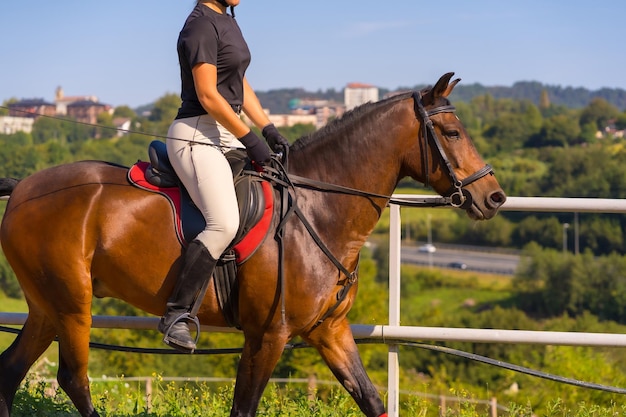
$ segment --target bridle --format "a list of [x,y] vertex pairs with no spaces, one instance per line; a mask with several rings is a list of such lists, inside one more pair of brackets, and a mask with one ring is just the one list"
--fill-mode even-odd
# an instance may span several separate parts
[[429,174],[428,153],[429,143],[431,140],[438,152],[452,184],[448,191],[441,195],[449,198],[449,204],[454,207],[466,209],[471,206],[472,202],[471,193],[465,190],[464,187],[489,174],[494,175],[493,168],[488,164],[479,170],[464,179],[459,180],[448,158],[434,129],[432,120],[429,117],[441,113],[454,113],[455,107],[450,104],[444,105],[428,110],[426,110],[422,102],[422,96],[420,92],[415,91],[411,94],[414,101],[414,109],[416,117],[421,122],[422,128],[422,134],[418,135],[422,146],[422,164],[424,175],[424,185],[429,186]]

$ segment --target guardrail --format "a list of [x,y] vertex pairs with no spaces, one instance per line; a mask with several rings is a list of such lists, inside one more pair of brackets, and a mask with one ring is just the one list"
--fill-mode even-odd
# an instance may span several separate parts
[[[400,321],[401,300],[400,295],[400,277],[401,229],[400,206],[390,204],[390,249],[389,272],[389,325],[351,325],[355,338],[366,338],[388,340],[398,339],[420,341],[451,341],[485,343],[537,344],[607,347],[626,347],[626,334],[555,332],[512,330],[401,326]],[[575,198],[509,197],[501,209],[505,211],[626,213],[626,200]],[[96,328],[131,329],[156,329],[159,317],[136,317],[94,316],[92,326]],[[398,345],[389,344],[388,365],[388,417],[399,417],[399,376]],[[0,324],[13,325],[23,325],[27,317],[27,313],[0,313]],[[238,332],[234,329],[201,326],[201,330],[227,332]],[[429,196],[397,194],[393,196],[404,200],[419,199]]]
[[[533,332],[490,329],[412,328],[400,326],[400,312],[401,306],[400,287],[401,223],[400,206],[394,204],[390,206],[389,261],[389,328],[394,329],[399,327],[405,335],[405,339],[440,341],[458,341],[492,343],[518,343],[589,346],[622,346],[626,339],[624,335],[610,334],[555,332]],[[508,211],[555,212],[574,212],[626,213],[626,199],[561,198],[541,197],[507,197],[507,200],[500,210]],[[398,345],[389,345],[388,362],[388,417],[399,417],[399,374]],[[401,200],[416,201],[432,196],[421,195],[395,194],[393,197]]]

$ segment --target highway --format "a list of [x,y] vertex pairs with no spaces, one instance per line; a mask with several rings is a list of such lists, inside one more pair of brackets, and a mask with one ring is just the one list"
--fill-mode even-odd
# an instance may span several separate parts
[[436,267],[453,268],[459,268],[462,263],[466,266],[466,270],[470,270],[508,275],[513,275],[519,262],[520,256],[515,254],[492,252],[487,250],[465,249],[461,249],[454,247],[445,247],[435,245],[436,249],[434,253],[419,252],[419,246],[407,245],[403,243],[401,251],[401,259],[402,263],[426,265],[431,265]]

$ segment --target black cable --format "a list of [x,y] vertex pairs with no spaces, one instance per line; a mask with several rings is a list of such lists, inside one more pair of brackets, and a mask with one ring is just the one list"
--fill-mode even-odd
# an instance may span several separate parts
[[419,348],[448,354],[465,358],[521,373],[570,385],[620,394],[626,394],[626,389],[617,387],[609,386],[577,380],[535,370],[525,367],[493,359],[479,355],[450,348],[444,346],[424,344],[420,343],[401,340],[393,340],[385,339],[385,343]]
[[24,110],[14,109],[9,109],[9,107],[0,105],[0,109],[5,109],[22,113],[32,116],[48,118],[50,119],[96,128],[110,130],[114,130],[114,131],[140,135],[162,139],[167,139],[190,142],[190,140],[172,137],[169,136],[128,129],[119,128],[112,126],[108,126],[86,122],[82,122],[77,120],[37,113]]

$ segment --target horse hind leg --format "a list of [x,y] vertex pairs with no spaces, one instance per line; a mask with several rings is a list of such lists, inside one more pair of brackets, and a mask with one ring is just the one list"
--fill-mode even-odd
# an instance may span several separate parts
[[41,356],[54,340],[55,332],[52,322],[39,312],[35,311],[31,308],[27,319],[21,331],[11,345],[0,356],[0,417],[9,417],[14,398],[17,390],[20,384],[35,361]]
[[89,341],[91,324],[90,303],[84,312],[77,314],[65,315],[60,318],[58,327],[59,353],[59,366],[57,377],[59,385],[67,394],[70,398],[82,417],[95,417],[99,416],[93,405],[89,386],[88,371]]
[[368,417],[377,417],[386,416],[384,405],[377,390],[367,374],[361,359],[348,322],[345,318],[338,323],[329,318],[307,335],[302,335],[303,339],[316,348],[337,379],[351,395],[363,413]]

